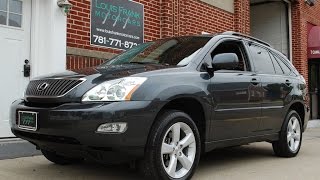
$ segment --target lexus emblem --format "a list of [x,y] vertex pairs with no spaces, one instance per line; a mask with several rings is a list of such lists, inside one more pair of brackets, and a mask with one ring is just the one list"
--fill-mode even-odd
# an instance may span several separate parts
[[44,91],[49,85],[49,84],[45,82],[46,83],[39,84],[37,88],[38,91]]

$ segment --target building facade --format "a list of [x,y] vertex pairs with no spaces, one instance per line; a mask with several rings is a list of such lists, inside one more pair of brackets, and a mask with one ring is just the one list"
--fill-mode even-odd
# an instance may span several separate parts
[[[0,88],[0,92],[2,99],[0,103],[0,137],[11,136],[8,126],[9,112],[9,106],[13,100],[22,97],[25,88],[30,79],[46,74],[58,72],[67,69],[79,69],[98,65],[118,54],[133,45],[140,43],[168,37],[206,33],[214,33],[226,31],[235,31],[254,36],[268,42],[274,47],[288,56],[295,66],[308,82],[310,94],[310,102],[312,106],[312,118],[319,118],[319,112],[318,108],[320,82],[319,78],[320,62],[320,2],[315,0],[136,0],[132,1],[124,0],[68,0],[73,6],[69,14],[63,7],[59,7],[56,0],[0,0],[0,48],[2,63],[0,74],[2,84],[6,84],[7,88]],[[109,34],[112,39],[103,35],[102,31]],[[116,43],[124,44],[120,47],[115,47]]]
[[[245,0],[239,0],[235,2],[232,0],[201,0],[161,0],[138,0],[137,2],[144,5],[144,41],[151,41],[161,38],[184,35],[199,34],[203,32],[213,33],[231,30],[238,31],[244,33],[249,33],[249,1]],[[91,7],[96,5],[97,2],[109,2],[111,1],[81,0],[69,0],[74,6],[68,18],[67,31],[67,68],[71,69],[87,67],[100,62],[117,54],[122,51],[106,48],[93,47],[90,42],[90,21]]]

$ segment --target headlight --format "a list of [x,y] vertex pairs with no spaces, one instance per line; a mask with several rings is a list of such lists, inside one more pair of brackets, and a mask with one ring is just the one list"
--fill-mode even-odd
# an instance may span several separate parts
[[124,101],[129,100],[131,99],[131,95],[137,90],[140,85],[144,83],[147,79],[148,78],[142,77],[126,77],[128,78],[123,78],[104,82],[104,83],[98,85],[90,90],[83,96],[82,101]]

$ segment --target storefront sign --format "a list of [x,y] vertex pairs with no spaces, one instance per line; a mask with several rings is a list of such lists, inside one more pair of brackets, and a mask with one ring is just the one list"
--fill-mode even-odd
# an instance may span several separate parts
[[100,46],[117,49],[126,50],[138,45],[139,44],[144,42],[144,8],[143,4],[131,1],[125,0],[92,0],[91,11],[91,45],[95,45]]
[[308,39],[308,59],[320,59],[320,26],[310,26],[309,30]]
[[309,59],[320,58],[320,47],[310,48],[309,46],[308,51],[308,57]]
[[311,55],[320,55],[320,50],[310,50]]

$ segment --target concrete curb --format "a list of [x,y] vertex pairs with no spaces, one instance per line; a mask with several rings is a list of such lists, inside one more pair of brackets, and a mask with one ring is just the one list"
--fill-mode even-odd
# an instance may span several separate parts
[[307,129],[308,128],[320,128],[320,120],[310,120],[308,123]]

